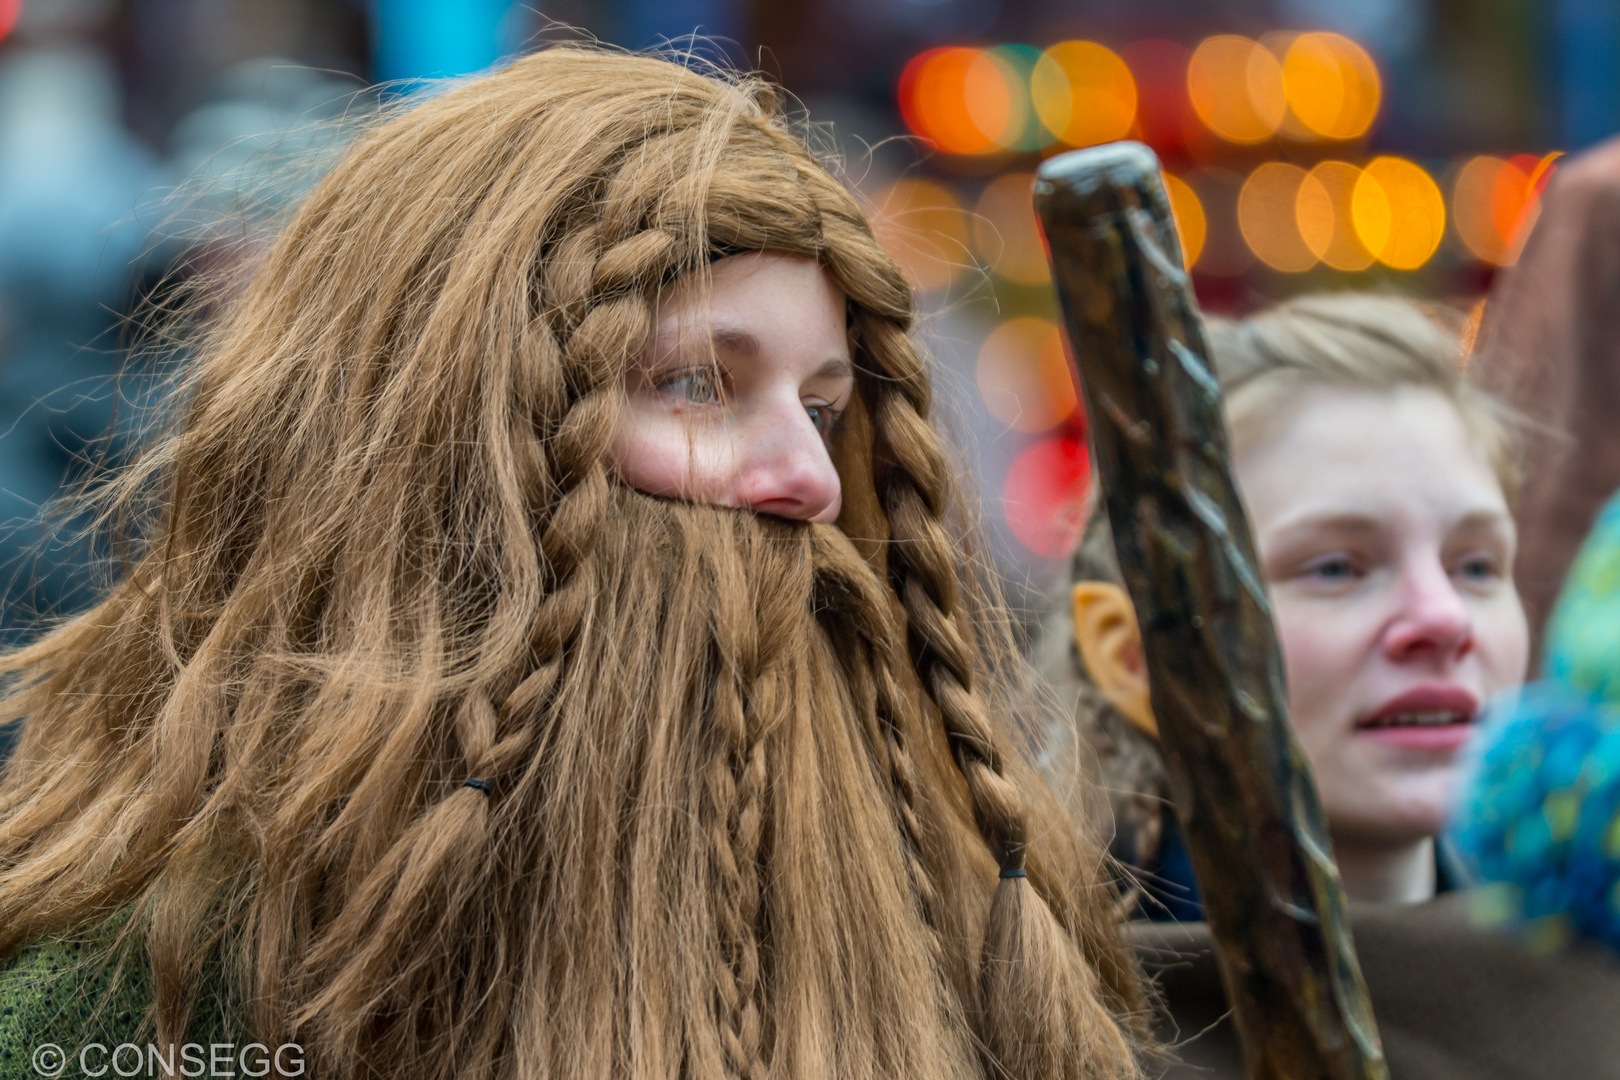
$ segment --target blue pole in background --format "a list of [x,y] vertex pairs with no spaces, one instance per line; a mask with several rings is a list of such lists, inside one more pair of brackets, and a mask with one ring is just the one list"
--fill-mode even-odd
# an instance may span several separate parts
[[423,80],[465,75],[488,68],[521,44],[510,39],[513,0],[373,0],[373,70],[376,81]]
[[1556,0],[1554,19],[1554,80],[1558,90],[1559,132],[1565,150],[1577,151],[1620,131],[1620,3],[1615,0]]

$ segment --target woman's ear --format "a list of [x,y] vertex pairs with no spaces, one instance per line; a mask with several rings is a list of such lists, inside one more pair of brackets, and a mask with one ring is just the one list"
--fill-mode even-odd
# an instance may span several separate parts
[[1072,591],[1073,632],[1075,644],[1093,682],[1109,701],[1139,730],[1156,739],[1159,735],[1152,710],[1139,630],[1131,601],[1123,588],[1107,582],[1086,581],[1074,584]]

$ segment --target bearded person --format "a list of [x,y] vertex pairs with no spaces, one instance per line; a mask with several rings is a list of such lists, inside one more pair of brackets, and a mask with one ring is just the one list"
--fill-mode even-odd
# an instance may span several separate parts
[[23,730],[0,802],[0,1075],[49,1041],[85,1072],[144,1053],[171,1074],[217,1045],[258,1047],[252,1066],[322,1077],[1135,1077],[1141,988],[1117,929],[1104,855],[1028,765],[1016,732],[1039,729],[1038,708],[931,416],[929,362],[911,337],[914,299],[851,196],[811,152],[767,85],[646,58],[559,47],[390,115],[365,134],[309,196],[232,302],[209,301],[169,430],[94,496],[125,529],[130,555],[102,601],[2,660],[10,680],[0,716]]

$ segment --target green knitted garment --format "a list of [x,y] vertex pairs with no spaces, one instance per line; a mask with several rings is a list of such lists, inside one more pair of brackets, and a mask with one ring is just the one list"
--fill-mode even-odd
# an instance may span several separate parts
[[[114,943],[128,915],[122,914],[77,934],[36,943],[0,965],[0,1080],[20,1080],[45,1076],[82,1077],[81,1062],[91,1075],[106,1077],[129,1073],[137,1054],[126,1046],[115,1063],[110,1054],[123,1043],[140,1048],[141,1062],[137,1076],[164,1075],[159,1069],[149,1069],[148,1044],[156,1040],[149,1015],[153,1000],[150,971],[142,949],[122,958]],[[232,1043],[218,988],[218,964],[211,964],[195,1005],[185,1041],[202,1049],[193,1052],[194,1060],[206,1059],[210,1045]],[[175,1062],[176,1075],[209,1075],[210,1068],[184,1070]],[[48,1045],[61,1050],[54,1056]]]

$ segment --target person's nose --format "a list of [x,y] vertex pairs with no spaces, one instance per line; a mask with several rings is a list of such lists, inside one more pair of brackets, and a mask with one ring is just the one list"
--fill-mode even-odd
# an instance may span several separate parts
[[1444,661],[1460,660],[1471,652],[1475,644],[1472,612],[1438,558],[1421,560],[1401,574],[1399,608],[1385,635],[1385,653],[1394,660],[1432,659]]
[[792,406],[765,411],[753,418],[744,441],[737,502],[757,512],[801,521],[830,521],[836,518],[841,505],[841,484],[824,439],[803,407],[796,400]]

